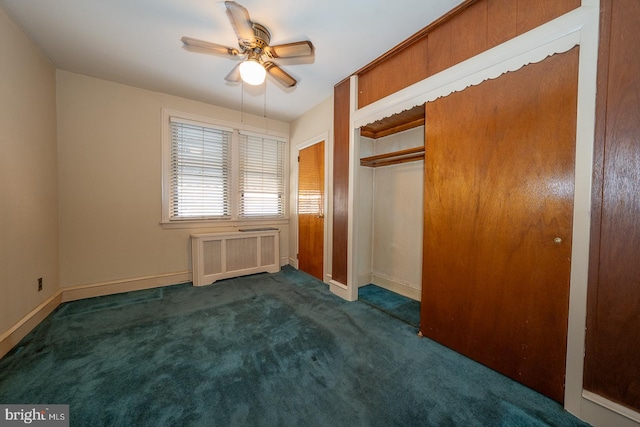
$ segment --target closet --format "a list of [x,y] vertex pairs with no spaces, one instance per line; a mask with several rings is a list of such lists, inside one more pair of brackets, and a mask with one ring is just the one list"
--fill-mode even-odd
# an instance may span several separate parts
[[424,106],[419,106],[360,128],[360,156],[358,206],[359,285],[373,284],[418,301],[421,295],[423,176],[424,164]]
[[[360,128],[357,207],[359,284],[372,283],[421,301],[420,333],[563,403],[572,244],[579,46],[570,50],[439,99]],[[381,129],[392,126],[384,121],[393,122],[398,133]]]
[[426,140],[423,285],[421,327],[423,334],[560,402],[564,401],[564,384],[572,243],[577,100],[578,61],[579,47],[568,52],[554,55],[537,64],[533,64],[426,104],[427,124]]
[[[357,236],[333,229],[333,281],[346,285],[354,282],[353,270],[374,276],[375,231],[368,243],[365,231],[374,229],[357,221],[375,221],[375,198],[370,194],[370,219],[359,209],[368,202],[363,188],[374,187],[375,178],[412,163],[411,157],[422,155],[417,143],[383,145],[384,137],[361,125],[424,101],[424,129],[423,233],[420,329],[421,333],[564,404],[567,410],[597,425],[615,425],[598,420],[632,420],[639,421],[638,316],[639,309],[638,226],[638,158],[638,64],[636,24],[640,9],[633,0],[604,0],[597,2],[573,0],[468,0],[452,13],[413,36],[335,87],[334,173],[334,210],[339,225],[352,215],[359,230]],[[434,83],[458,72],[477,58],[499,61],[495,54],[518,40],[528,40],[528,35],[544,36],[551,27],[556,37],[574,43],[488,78],[431,98]],[[596,56],[597,28],[592,24],[600,16],[600,49]],[[580,23],[580,27],[563,26],[569,17]],[[354,192],[358,198],[354,206],[345,201]],[[425,98],[412,97],[415,89],[424,90]],[[595,101],[595,153],[592,135]],[[358,172],[353,182],[346,179],[354,169]],[[597,91],[594,77],[598,60]]]

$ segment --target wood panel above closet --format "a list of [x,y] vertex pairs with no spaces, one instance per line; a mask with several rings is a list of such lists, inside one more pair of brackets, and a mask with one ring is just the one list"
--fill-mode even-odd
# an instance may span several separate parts
[[355,73],[358,77],[358,108],[361,108],[489,49],[581,6],[581,0],[467,0],[448,14],[419,32]]

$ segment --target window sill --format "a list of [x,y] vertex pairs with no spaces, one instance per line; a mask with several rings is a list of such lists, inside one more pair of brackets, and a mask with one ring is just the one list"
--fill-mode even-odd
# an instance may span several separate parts
[[201,229],[203,228],[215,230],[227,230],[239,228],[254,227],[261,227],[275,225],[289,225],[289,218],[279,218],[277,219],[265,219],[243,220],[191,220],[169,221],[161,221],[160,224],[162,229]]

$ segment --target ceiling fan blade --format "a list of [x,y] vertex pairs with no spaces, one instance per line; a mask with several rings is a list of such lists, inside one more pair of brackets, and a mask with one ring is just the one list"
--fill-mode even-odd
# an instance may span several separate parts
[[269,74],[286,87],[292,87],[296,85],[297,81],[287,73],[279,67],[272,62],[265,62],[263,65]]
[[184,48],[190,51],[201,53],[236,56],[240,55],[240,53],[237,49],[228,47],[221,45],[185,36],[181,38]]
[[240,63],[239,63],[225,76],[225,80],[231,82],[241,82],[241,77],[239,69]]
[[265,49],[268,55],[274,58],[284,58],[306,56],[313,54],[314,47],[310,41],[299,41],[301,42],[296,42],[284,44],[273,46],[267,46]]
[[255,36],[253,28],[253,24],[249,16],[247,9],[234,1],[225,1],[226,11],[228,17],[241,44],[250,44],[255,42]]

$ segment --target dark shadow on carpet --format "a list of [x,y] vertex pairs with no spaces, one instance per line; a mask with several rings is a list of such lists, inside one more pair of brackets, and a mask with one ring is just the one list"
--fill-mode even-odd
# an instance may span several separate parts
[[419,328],[420,316],[420,302],[372,284],[370,284],[359,288],[358,293],[358,299],[414,327]]
[[349,426],[584,426],[555,402],[428,339],[418,337],[414,328],[362,302],[347,302],[330,293],[325,284],[288,266],[276,274],[263,274],[222,281],[206,287],[179,285],[162,288],[160,293],[142,291],[62,304],[0,361],[0,404],[70,404],[70,426]]
[[162,288],[151,289],[124,293],[109,296],[108,298],[90,298],[74,302],[74,304],[66,304],[61,307],[57,314],[60,317],[79,315],[93,312],[121,307],[132,304],[137,304],[154,300],[162,299]]

